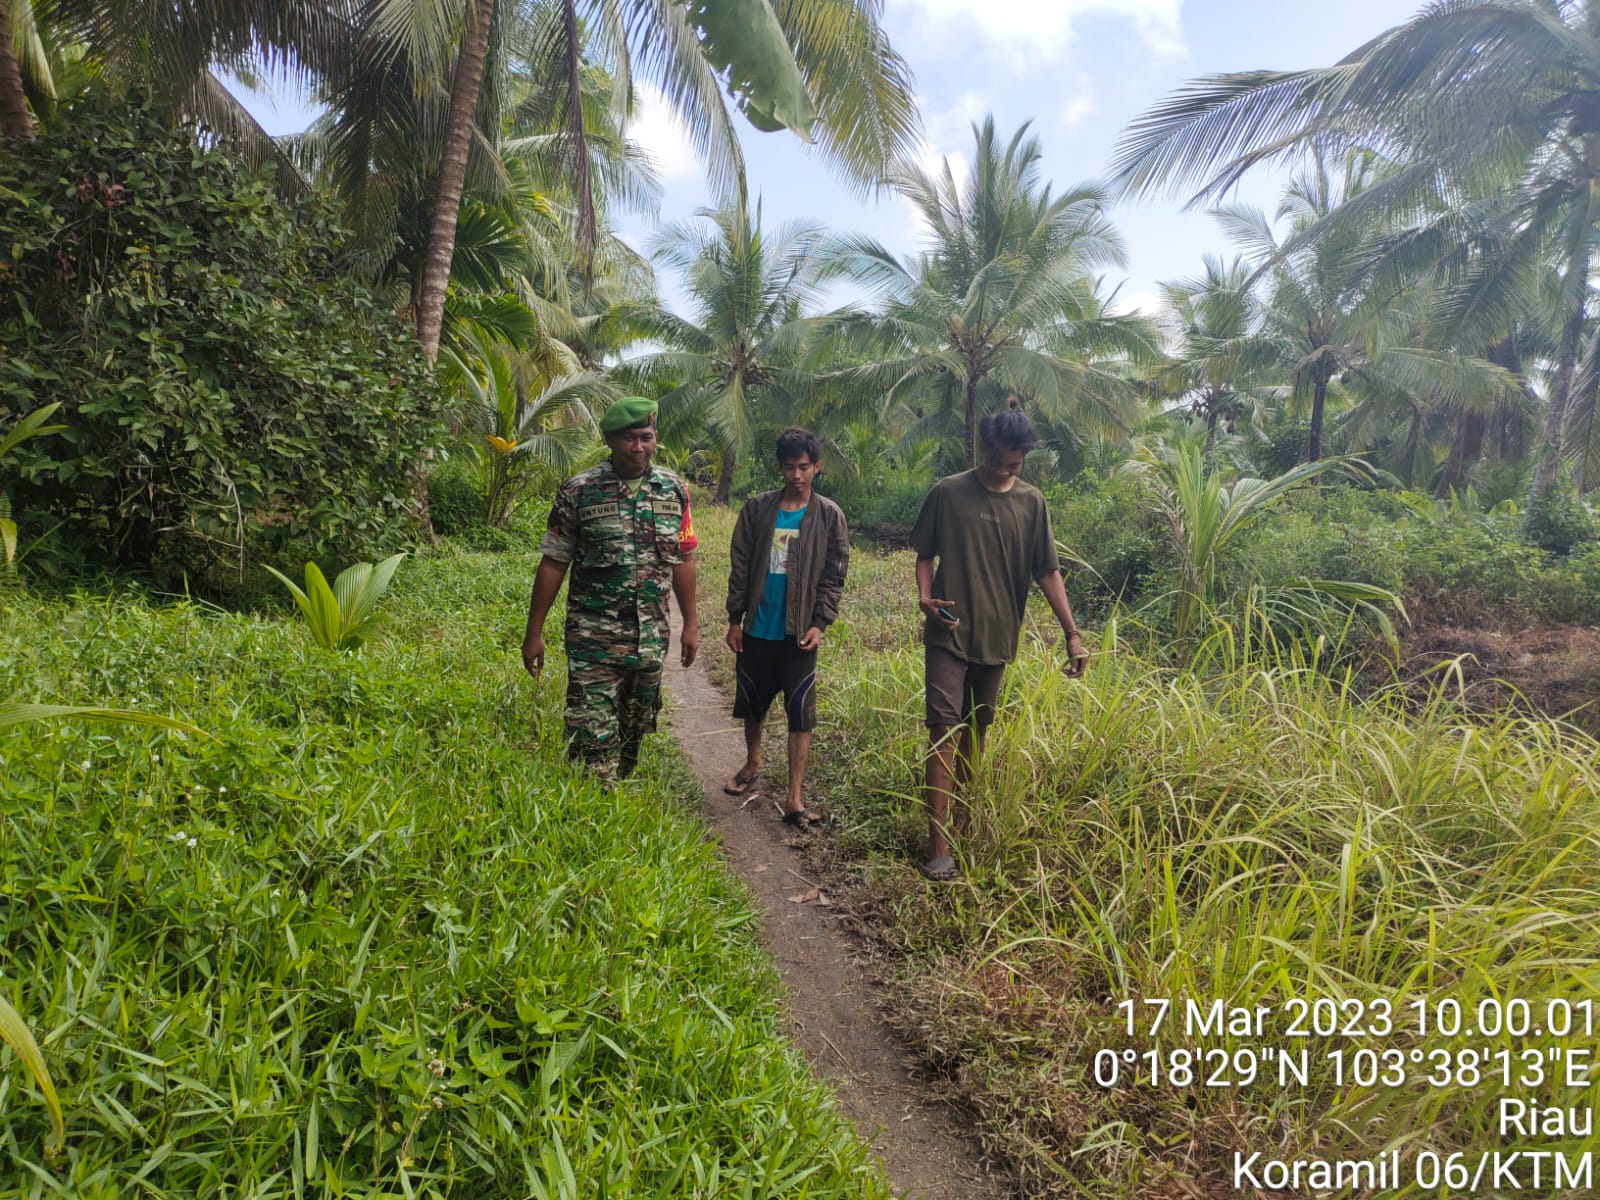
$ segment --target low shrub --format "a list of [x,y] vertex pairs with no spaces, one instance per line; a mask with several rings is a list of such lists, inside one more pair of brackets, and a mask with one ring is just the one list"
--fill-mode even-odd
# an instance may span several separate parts
[[915,523],[930,487],[928,482],[919,478],[907,478],[890,471],[885,478],[865,486],[844,486],[825,481],[819,482],[817,491],[835,500],[844,512],[852,533],[884,544],[904,545]]
[[486,499],[470,467],[452,460],[429,474],[429,515],[435,532],[442,536],[459,537],[486,525]]
[[1066,574],[1068,593],[1075,610],[1087,614],[1102,613],[1118,602],[1136,604],[1151,592],[1164,590],[1163,575],[1176,565],[1176,560],[1155,519],[1137,503],[1135,484],[1125,480],[1111,480],[1085,475],[1067,484],[1046,489],[1056,539],[1063,548],[1083,560],[1087,568],[1069,567]]
[[1590,558],[1582,542],[1569,558],[1558,558],[1527,539],[1521,518],[1507,506],[1485,514],[1418,495],[1343,487],[1326,487],[1293,498],[1285,510],[1253,533],[1224,563],[1223,577],[1230,594],[1240,595],[1252,584],[1276,585],[1302,578],[1344,579],[1383,587],[1399,593],[1414,621],[1480,624],[1485,622],[1600,621],[1600,592],[1585,585]]
[[1554,555],[1565,556],[1581,545],[1600,539],[1600,520],[1587,503],[1568,486],[1558,486],[1543,501],[1529,506],[1524,523],[1524,534],[1530,542]]

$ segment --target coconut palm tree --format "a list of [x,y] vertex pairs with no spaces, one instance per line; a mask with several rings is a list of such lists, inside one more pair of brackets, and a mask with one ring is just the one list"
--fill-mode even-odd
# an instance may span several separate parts
[[[416,315],[420,342],[431,362],[437,355],[457,222],[475,140],[497,131],[497,110],[485,90],[497,54],[516,49],[522,69],[560,98],[579,198],[580,228],[593,245],[583,86],[587,53],[613,65],[617,113],[630,114],[636,105],[635,79],[653,81],[686,124],[721,185],[743,191],[743,168],[729,104],[735,104],[759,129],[786,128],[819,141],[826,158],[863,186],[875,184],[888,161],[915,145],[918,127],[909,73],[878,27],[881,0],[735,0],[725,3],[660,4],[647,0],[267,0],[188,0],[180,6],[145,0],[30,0],[47,6],[64,39],[79,41],[123,70],[187,98],[191,109],[225,132],[249,132],[256,147],[271,147],[212,73],[219,66],[247,71],[260,59],[299,73],[353,104],[387,106],[424,100],[428,121],[438,132],[430,221]],[[0,55],[0,120],[8,137],[31,137],[11,40]],[[28,0],[7,0],[6,19]]]
[[1573,398],[1564,442],[1573,463],[1573,478],[1581,495],[1600,487],[1600,368],[1600,328],[1589,334],[1573,388]]
[[[608,214],[617,206],[652,212],[660,191],[651,161],[609,118],[610,75],[595,67],[585,85],[592,132],[587,142],[595,228],[586,247],[578,230],[578,201],[557,144],[559,137],[533,82],[519,76],[506,54],[497,53],[492,72],[492,106],[500,113],[496,129],[477,138],[456,225],[449,293],[441,319],[441,350],[448,348],[462,318],[488,309],[510,318],[520,304],[520,331],[508,327],[505,340],[519,344],[545,333],[564,338],[574,335],[573,310],[596,283],[624,275],[649,289],[649,268],[609,230]],[[439,156],[438,106],[426,95],[416,96],[403,63],[384,67],[405,85],[386,84],[358,66],[325,86],[329,109],[306,131],[286,142],[300,169],[339,196],[346,221],[356,233],[362,267],[377,282],[392,289],[397,308],[419,312],[432,233],[432,180],[427,166]]]
[[[1554,246],[1520,240],[1521,218],[1516,209],[1513,178],[1500,198],[1470,204],[1442,193],[1420,197],[1402,213],[1378,213],[1383,232],[1365,231],[1374,254],[1369,289],[1382,296],[1401,297],[1415,327],[1406,334],[1415,347],[1450,352],[1419,386],[1404,393],[1372,389],[1343,422],[1351,447],[1359,449],[1387,438],[1407,447],[1400,460],[1414,464],[1407,477],[1419,486],[1428,451],[1422,436],[1424,423],[1446,456],[1435,482],[1435,494],[1442,498],[1466,488],[1479,461],[1486,458],[1512,463],[1523,461],[1545,406],[1531,385],[1524,363],[1549,363],[1557,357],[1562,333],[1560,277],[1552,267]],[[1352,221],[1347,210],[1362,207],[1365,195],[1307,226],[1315,235],[1366,224],[1371,214]],[[1574,418],[1585,389],[1574,383]],[[1397,415],[1409,426],[1402,437],[1393,428]]]
[[807,354],[819,326],[805,316],[821,292],[823,232],[817,227],[793,223],[769,232],[762,227],[759,204],[753,216],[737,201],[722,210],[701,209],[696,222],[671,226],[662,232],[655,247],[655,261],[681,274],[692,312],[683,316],[659,308],[637,314],[639,330],[666,348],[626,361],[622,372],[653,391],[668,388],[660,398],[664,424],[685,408],[699,414],[722,452],[716,503],[728,504],[738,461],[751,450],[758,423],[788,423],[802,418],[819,375]]
[[[1363,479],[1370,473],[1358,460],[1328,459],[1303,463],[1270,480],[1242,477],[1225,483],[1223,473],[1208,465],[1198,438],[1171,446],[1158,442],[1141,447],[1139,455],[1118,465],[1114,476],[1139,481],[1144,490],[1144,502],[1163,521],[1182,570],[1174,616],[1179,643],[1185,643],[1201,630],[1218,599],[1220,567],[1228,548],[1268,514],[1274,504],[1295,489],[1336,468]],[[1377,605],[1400,606],[1397,598],[1383,589],[1350,582],[1305,580],[1299,586],[1366,609],[1381,617]]]
[[1253,424],[1266,403],[1265,389],[1274,384],[1283,355],[1281,346],[1264,336],[1262,306],[1252,287],[1254,271],[1242,256],[1227,264],[1207,254],[1201,276],[1162,285],[1163,297],[1178,329],[1172,362],[1155,373],[1153,382],[1205,427],[1205,451],[1213,449],[1220,424],[1230,434],[1241,420]]
[[[615,78],[596,63],[585,65],[584,101],[590,133],[585,142],[591,223],[586,239],[580,227],[582,207],[544,84],[527,71],[526,54],[542,34],[535,21],[502,17],[485,69],[481,111],[454,226],[447,294],[438,318],[439,361],[451,390],[462,391],[464,378],[492,384],[496,364],[480,352],[486,341],[517,360],[577,349],[582,364],[551,368],[549,377],[598,369],[604,353],[584,355],[608,330],[608,320],[619,292],[653,293],[648,265],[611,233],[606,216],[618,204],[649,210],[660,190],[647,156],[625,138],[610,106]],[[346,221],[356,230],[365,270],[393,291],[395,304],[420,318],[438,234],[432,165],[441,160],[446,96],[418,79],[411,51],[384,56],[374,44],[375,32],[356,40],[342,70],[324,79],[319,90],[329,108],[308,131],[288,141],[297,164],[340,196]],[[418,505],[426,503],[422,471],[418,471]],[[522,454],[502,465],[520,470]],[[489,472],[497,497],[501,475]]]
[[[1310,413],[1306,460],[1313,463],[1322,457],[1324,425],[1330,391],[1342,375],[1364,358],[1375,332],[1374,310],[1365,305],[1366,262],[1359,237],[1321,239],[1297,254],[1282,259],[1273,229],[1262,213],[1247,206],[1218,210],[1237,238],[1252,246],[1260,257],[1258,265],[1276,260],[1278,265],[1265,289],[1267,294],[1262,306],[1263,339],[1277,347],[1291,387],[1291,404]],[[1318,171],[1313,180],[1302,179],[1292,185],[1278,216],[1305,221],[1309,214],[1326,211],[1330,199],[1325,172]]]
[[883,299],[884,313],[873,334],[879,343],[874,362],[841,373],[855,387],[914,407],[931,427],[954,423],[963,438],[966,463],[976,464],[977,417],[1012,393],[1023,395],[1045,416],[1091,429],[1124,429],[1134,392],[1117,372],[1099,369],[1087,358],[1060,352],[1079,324],[1093,329],[1098,351],[1107,356],[1159,357],[1159,340],[1148,321],[1106,315],[1094,271],[1124,262],[1123,245],[1105,211],[1106,197],[1098,187],[1083,184],[1059,195],[1041,181],[1041,146],[1024,125],[1006,143],[999,140],[992,117],[975,126],[971,175],[958,177],[947,161],[937,172],[903,161],[890,175],[890,181],[914,206],[927,230],[925,253],[903,261],[871,238],[843,237],[829,250],[834,270],[870,288]]
[[1133,122],[1122,139],[1113,169],[1119,182],[1133,193],[1200,182],[1200,196],[1218,195],[1254,165],[1302,152],[1309,146],[1381,145],[1404,165],[1347,220],[1410,206],[1421,195],[1451,195],[1464,203],[1502,194],[1517,216],[1511,241],[1493,248],[1509,267],[1491,275],[1509,276],[1547,249],[1561,284],[1561,333],[1551,375],[1541,453],[1530,491],[1536,503],[1549,494],[1558,469],[1589,308],[1588,274],[1600,221],[1600,128],[1595,97],[1600,94],[1600,0],[1439,0],[1326,69],[1294,72],[1257,71],[1194,80]]
[[1387,249],[1391,223],[1335,219],[1383,184],[1393,167],[1367,152],[1352,152],[1336,175],[1319,152],[1286,189],[1277,216],[1287,224],[1288,236],[1282,243],[1262,213],[1245,205],[1216,210],[1226,229],[1255,259],[1262,282],[1262,339],[1278,348],[1281,366],[1290,381],[1290,401],[1310,417],[1306,461],[1322,458],[1324,429],[1331,397],[1358,401],[1355,419],[1365,421],[1380,412],[1400,413],[1409,421],[1407,473],[1413,473],[1423,454],[1423,436],[1431,419],[1440,412],[1490,404],[1515,391],[1515,382],[1502,370],[1472,354],[1459,353],[1437,334],[1424,335],[1441,298],[1431,279],[1396,270]]
[[519,46],[528,76],[545,83],[561,115],[578,204],[580,234],[592,246],[594,230],[583,84],[587,54],[610,63],[616,79],[615,106],[620,115],[634,112],[637,79],[653,82],[685,122],[696,147],[707,157],[714,183],[743,194],[743,163],[724,91],[756,127],[789,130],[820,141],[829,159],[858,181],[875,182],[890,158],[914,145],[918,129],[909,74],[877,25],[880,0],[741,0],[730,3],[661,4],[643,0],[453,0],[423,7],[410,0],[374,0],[360,35],[375,50],[359,59],[367,71],[390,69],[405,60],[418,87],[435,93],[444,74],[450,79],[448,98],[438,106],[441,150],[417,314],[419,339],[428,358],[436,357],[456,220],[474,140],[495,123],[485,119],[485,69],[498,45],[516,45],[512,27],[538,31]]
[[46,96],[54,94],[47,54],[35,23],[31,0],[0,0],[0,137],[19,142],[32,141],[35,134],[28,92],[28,83]]
[[468,0],[458,54],[453,67],[441,158],[437,174],[417,308],[418,337],[430,363],[437,357],[462,195],[466,180],[467,159],[471,148],[483,74],[497,0]]
[[271,163],[286,190],[297,190],[302,183],[290,162],[221,81],[221,70],[249,77],[263,64],[308,81],[330,67],[356,14],[356,0],[187,0],[181,5],[155,0],[0,0],[0,31],[10,30],[11,37],[0,37],[0,134],[17,141],[34,136],[28,101],[47,102],[53,97],[52,52],[71,46],[115,86],[139,86],[226,137],[253,163]]

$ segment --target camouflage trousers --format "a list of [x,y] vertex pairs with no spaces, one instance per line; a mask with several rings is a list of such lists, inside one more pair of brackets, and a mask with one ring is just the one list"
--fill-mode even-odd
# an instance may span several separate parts
[[664,663],[658,661],[633,667],[593,662],[569,660],[565,721],[567,755],[604,782],[615,783],[630,776],[637,765],[643,736],[654,731],[660,706]]

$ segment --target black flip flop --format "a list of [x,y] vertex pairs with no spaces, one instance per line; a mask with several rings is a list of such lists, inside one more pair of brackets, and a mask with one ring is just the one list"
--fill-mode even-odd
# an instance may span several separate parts
[[802,809],[784,813],[782,819],[785,824],[804,829],[811,829],[821,824],[823,820],[821,815],[803,807]]
[[743,796],[749,792],[760,775],[759,769],[746,776],[741,772],[737,772],[729,783],[724,785],[723,791],[730,796]]

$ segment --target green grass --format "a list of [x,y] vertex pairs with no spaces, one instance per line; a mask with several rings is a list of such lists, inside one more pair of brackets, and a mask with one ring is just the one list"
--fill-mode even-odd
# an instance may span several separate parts
[[[560,759],[560,669],[531,685],[516,658],[533,559],[448,551],[405,564],[384,607],[388,621],[357,656],[323,654],[293,622],[119,596],[5,597],[5,680],[24,699],[139,708],[191,719],[219,740],[91,724],[13,729],[0,740],[0,991],[38,1032],[68,1114],[66,1151],[48,1158],[49,1114],[19,1063],[0,1061],[0,1194],[24,1196],[885,1196],[886,1186],[779,1033],[774,973],[754,941],[755,916],[705,840],[685,769],[664,739],[652,741],[641,783],[610,797]],[[933,889],[914,872],[920,839],[921,674],[909,555],[856,552],[843,615],[824,644],[813,781],[837,823],[823,853],[895,977],[896,1023],[980,1114],[984,1139],[1029,1196],[1229,1194],[1233,1151],[1334,1154],[1531,1148],[1494,1127],[1501,1096],[1600,1105],[1598,1089],[1338,1086],[1324,1059],[1305,1088],[1097,1087],[1097,1050],[1285,1048],[1281,1020],[1265,1037],[1159,1038],[1124,1032],[1116,1002],[1146,995],[1280,1006],[1286,998],[1459,999],[1597,1000],[1600,878],[1596,742],[1551,721],[1464,716],[1443,687],[1425,704],[1288,662],[1240,662],[1233,646],[1213,644],[1199,673],[1161,668],[1124,632],[1101,631],[1087,681],[1063,680],[1045,615],[1035,612],[980,779],[962,884]],[[700,604],[709,665],[718,665],[729,515],[701,507]],[[1465,1040],[1415,1035],[1404,1022],[1391,1036],[1309,1041],[1318,1059],[1332,1048],[1450,1049]],[[1471,1042],[1593,1050],[1600,1038]],[[1537,1149],[1596,1149],[1595,1139],[1544,1138]]]
[[[1407,1002],[1457,998],[1472,1016],[1481,1000],[1600,1001],[1600,745],[1553,720],[1470,716],[1454,703],[1447,675],[1425,703],[1399,689],[1374,691],[1293,658],[1246,660],[1225,640],[1202,648],[1203,671],[1174,672],[1113,628],[1092,636],[1088,679],[1064,679],[1044,621],[1031,621],[975,791],[975,824],[962,850],[963,882],[932,888],[914,872],[925,827],[916,790],[924,737],[911,556],[861,551],[853,559],[844,617],[823,647],[818,695],[823,717],[812,773],[823,805],[837,817],[832,873],[897,973],[898,1025],[977,1107],[985,1140],[1030,1197],[1231,1195],[1233,1151],[1327,1156],[1516,1149],[1600,1150],[1597,1139],[1501,1137],[1495,1120],[1502,1096],[1584,1107],[1600,1104],[1600,1086],[1338,1086],[1329,1050],[1600,1049],[1600,1035],[1517,1038],[1418,1036]],[[1308,1048],[1312,1066],[1308,1087],[1096,1086],[1095,1052],[1196,1047],[1207,1050]],[[1262,1037],[1128,1036],[1116,1003],[1142,996],[1275,1006]],[[1290,1041],[1282,1003],[1292,997],[1392,1003],[1397,1027],[1388,1035]],[[697,522],[709,547],[720,535],[709,516]]]
[[7,693],[30,699],[140,708],[190,719],[218,739],[87,724],[10,731],[0,742],[0,989],[37,1031],[67,1113],[66,1151],[48,1158],[49,1114],[16,1061],[0,1058],[0,1194],[8,1196],[884,1197],[884,1180],[781,1034],[775,973],[756,943],[757,917],[703,835],[692,781],[666,739],[653,739],[639,782],[612,796],[569,770],[560,755],[561,664],[532,685],[517,655],[534,559],[447,551],[407,562],[382,608],[387,620],[357,656],[324,654],[291,619],[239,616],[188,604],[155,607],[132,595],[46,600],[11,593],[2,608]]

